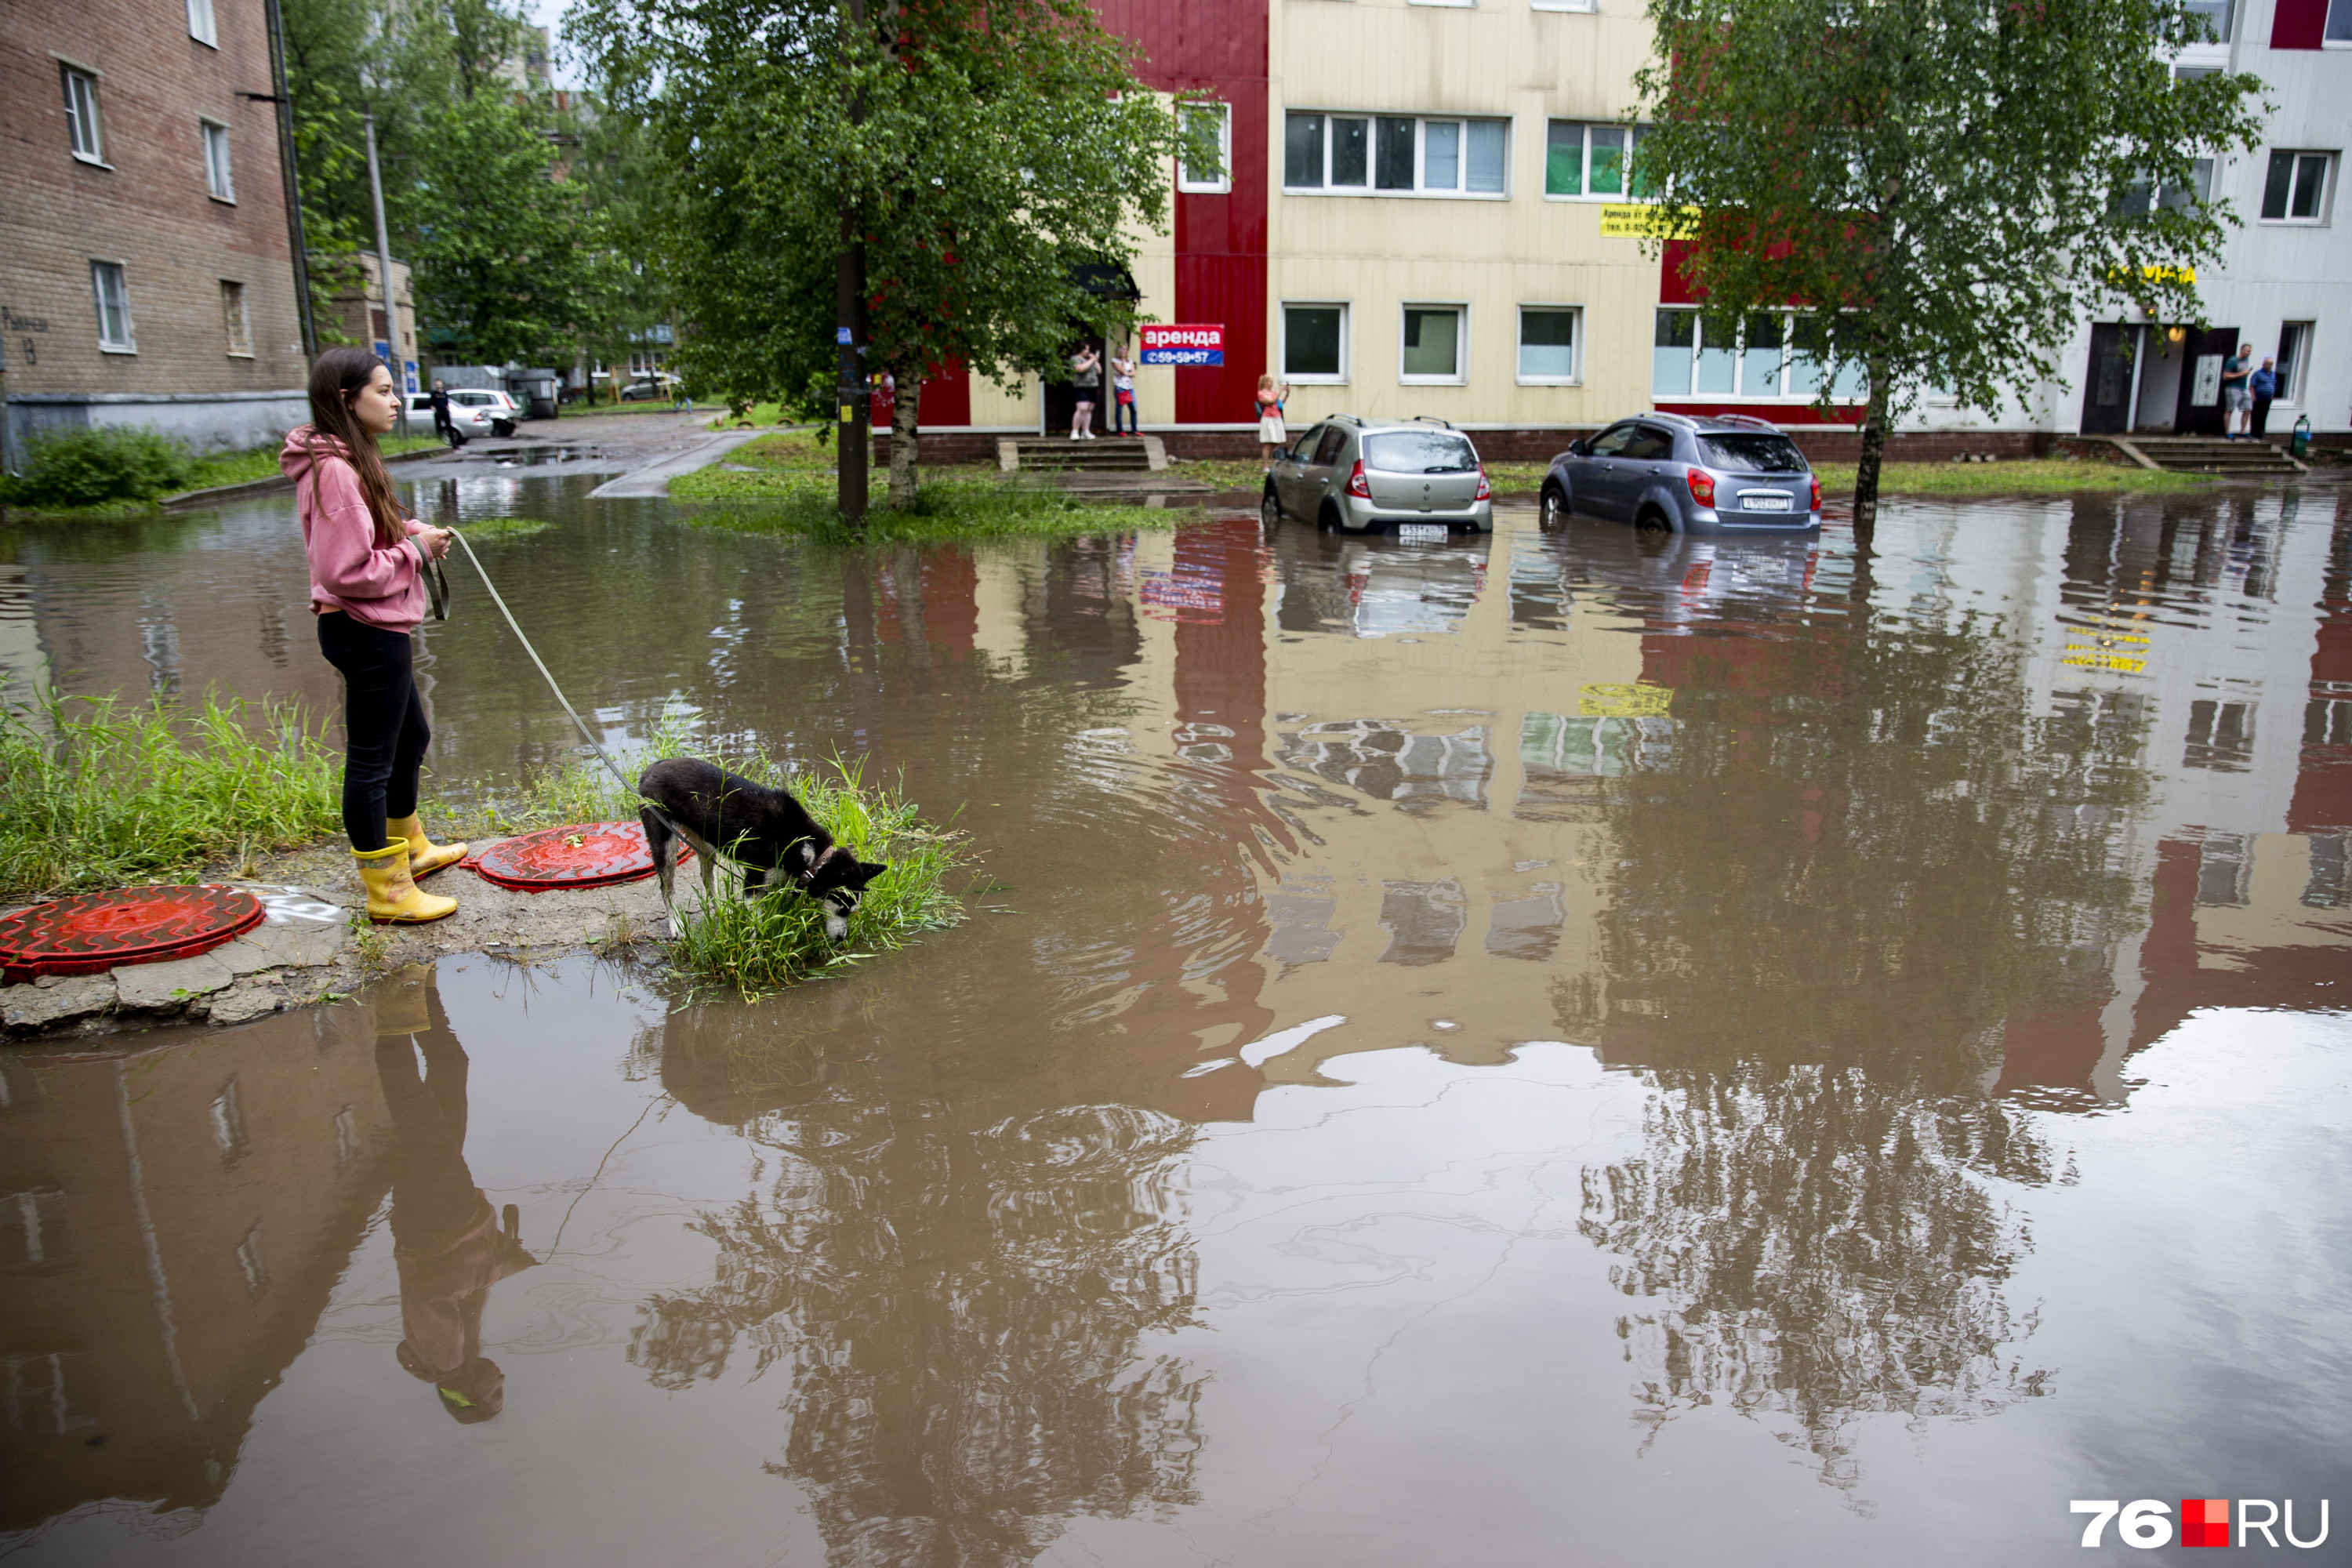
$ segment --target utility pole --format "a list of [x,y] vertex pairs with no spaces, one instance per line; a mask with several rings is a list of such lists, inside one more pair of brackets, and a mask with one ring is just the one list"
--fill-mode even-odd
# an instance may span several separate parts
[[286,70],[280,0],[266,0],[266,17],[273,75],[273,100],[278,125],[282,183],[287,213],[302,349],[306,363],[316,359],[318,345],[307,261],[307,243],[303,221],[288,74]]
[[400,324],[397,313],[373,113],[369,111],[362,114],[376,232],[380,289],[386,323],[386,347],[400,410],[398,430],[403,439],[408,436],[408,395],[400,351]]
[[[836,342],[839,361],[837,483],[837,511],[846,524],[862,527],[867,510],[870,400],[864,361],[866,348],[866,254],[855,204],[845,191],[842,205],[836,281]],[[862,34],[865,16],[864,0],[843,0],[846,29]],[[853,96],[848,113],[853,125],[862,121],[862,100]]]

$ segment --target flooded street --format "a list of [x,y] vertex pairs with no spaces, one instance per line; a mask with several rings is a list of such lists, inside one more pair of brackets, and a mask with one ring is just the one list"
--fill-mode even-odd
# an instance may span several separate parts
[[[121,1037],[119,1050],[0,1047],[0,1555],[31,1563],[1370,1564],[2065,1563],[2080,1557],[2078,1500],[2275,1500],[2305,1541],[2352,1497],[2352,500],[2335,489],[1888,505],[1866,567],[1841,526],[1816,542],[1663,538],[1498,507],[1494,536],[1414,546],[1220,513],[1172,533],[853,552],[685,525],[670,502],[586,500],[602,475],[472,464],[413,479],[426,520],[547,519],[480,543],[483,561],[583,714],[624,752],[665,721],[813,767],[838,752],[969,834],[978,860],[967,923],[835,981],[761,1001],[686,1005],[659,971],[595,957],[451,959],[319,1011]],[[337,696],[314,640],[290,503],[271,496],[184,518],[0,537],[0,654],[14,700],[42,690]],[[467,568],[450,619],[419,639],[439,789],[494,791],[578,742]],[[2289,1561],[2347,1561],[2343,1517],[2326,1544]]]

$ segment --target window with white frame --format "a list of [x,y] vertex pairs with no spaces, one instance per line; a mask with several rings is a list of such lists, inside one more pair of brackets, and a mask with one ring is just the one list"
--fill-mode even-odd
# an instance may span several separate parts
[[1633,179],[1631,157],[1646,131],[1620,125],[1555,121],[1547,125],[1545,192],[1548,197],[1564,199],[1649,200],[1651,194],[1645,184]]
[[1405,384],[1457,384],[1465,381],[1467,306],[1457,303],[1433,304],[1409,303],[1402,305],[1399,380]]
[[2352,0],[2330,0],[2324,33],[2324,46],[2336,47],[2352,47]]
[[104,163],[103,144],[99,112],[97,82],[94,74],[68,66],[60,67],[70,152],[77,160],[100,164]]
[[1536,11],[1595,13],[1599,9],[1597,0],[1530,0],[1530,9]]
[[2327,216],[2326,197],[2336,153],[2328,152],[2273,151],[2270,155],[2261,216],[2263,221],[2306,224],[2324,224]]
[[1229,106],[1222,103],[1184,104],[1180,110],[1180,125],[1184,136],[1179,157],[1178,187],[1181,191],[1203,194],[1223,194],[1231,190],[1231,117]]
[[1349,306],[1343,302],[1285,302],[1281,308],[1281,362],[1283,378],[1299,384],[1339,384],[1348,382],[1349,372]]
[[1505,120],[1292,111],[1285,117],[1284,184],[1286,192],[1500,198],[1508,196],[1509,121]]
[[[1812,400],[1822,389],[1825,352],[1815,320],[1805,312],[1772,311],[1752,313],[1737,332],[1710,334],[1696,308],[1659,308],[1654,340],[1653,395],[1660,398]],[[1840,368],[1830,394],[1837,401],[1855,403],[1867,395],[1867,377],[1860,365],[1849,363]]]
[[2291,405],[2302,405],[2315,323],[2309,321],[2289,321],[2282,324],[2274,368],[2277,384],[2275,401]]
[[1572,385],[1579,381],[1579,307],[1524,304],[1519,307],[1517,375],[1519,384]]
[[231,203],[235,201],[228,127],[212,121],[201,121],[199,125],[208,193],[213,199]]
[[2186,0],[2185,8],[2189,15],[2204,18],[2211,26],[2213,33],[2212,42],[2225,45],[2231,41],[2234,20],[2235,0]]
[[116,262],[92,260],[90,267],[100,347],[106,352],[136,353],[123,265]]
[[253,357],[250,323],[245,283],[221,279],[220,288],[227,355],[234,357]]
[[217,48],[218,44],[213,0],[186,0],[186,9],[188,30],[191,38]]

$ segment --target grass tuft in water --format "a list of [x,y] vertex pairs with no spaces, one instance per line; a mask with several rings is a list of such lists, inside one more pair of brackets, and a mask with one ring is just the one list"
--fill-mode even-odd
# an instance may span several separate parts
[[191,873],[207,863],[310,844],[339,830],[341,758],[302,709],[290,703],[222,701],[208,695],[200,708],[122,703],[114,699],[63,698],[40,708],[0,713],[0,897],[16,899],[127,885]]
[[[720,868],[715,893],[708,904],[679,910],[679,936],[671,943],[673,961],[699,978],[730,984],[751,995],[837,974],[858,963],[960,922],[966,911],[945,884],[957,861],[955,835],[924,821],[914,807],[893,791],[864,783],[859,767],[835,761],[832,778],[804,773],[788,786],[831,835],[864,860],[885,862],[888,868],[867,886],[841,943],[824,935],[823,903],[795,892],[779,889],[746,898],[728,868]],[[773,786],[785,784],[779,769],[736,763],[735,771]],[[699,869],[689,865],[679,875],[698,878]]]
[[686,479],[756,480],[734,494],[725,483],[707,484],[692,499],[731,500],[739,504],[682,515],[690,525],[760,533],[790,533],[839,545],[896,544],[1013,536],[1055,536],[1171,530],[1191,514],[1182,510],[1088,502],[1053,489],[988,479],[934,479],[924,484],[915,507],[902,510],[877,504],[860,530],[845,526],[836,510],[832,476],[746,475],[705,470],[673,481],[673,495],[682,495]]

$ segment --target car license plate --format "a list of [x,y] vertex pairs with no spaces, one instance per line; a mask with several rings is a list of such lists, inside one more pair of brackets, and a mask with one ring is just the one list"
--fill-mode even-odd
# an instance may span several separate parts
[[1397,526],[1397,536],[1401,542],[1445,542],[1449,536],[1449,531],[1445,524],[1402,523]]
[[1753,511],[1787,511],[1790,510],[1790,497],[1784,491],[1747,491],[1740,494],[1743,509]]

